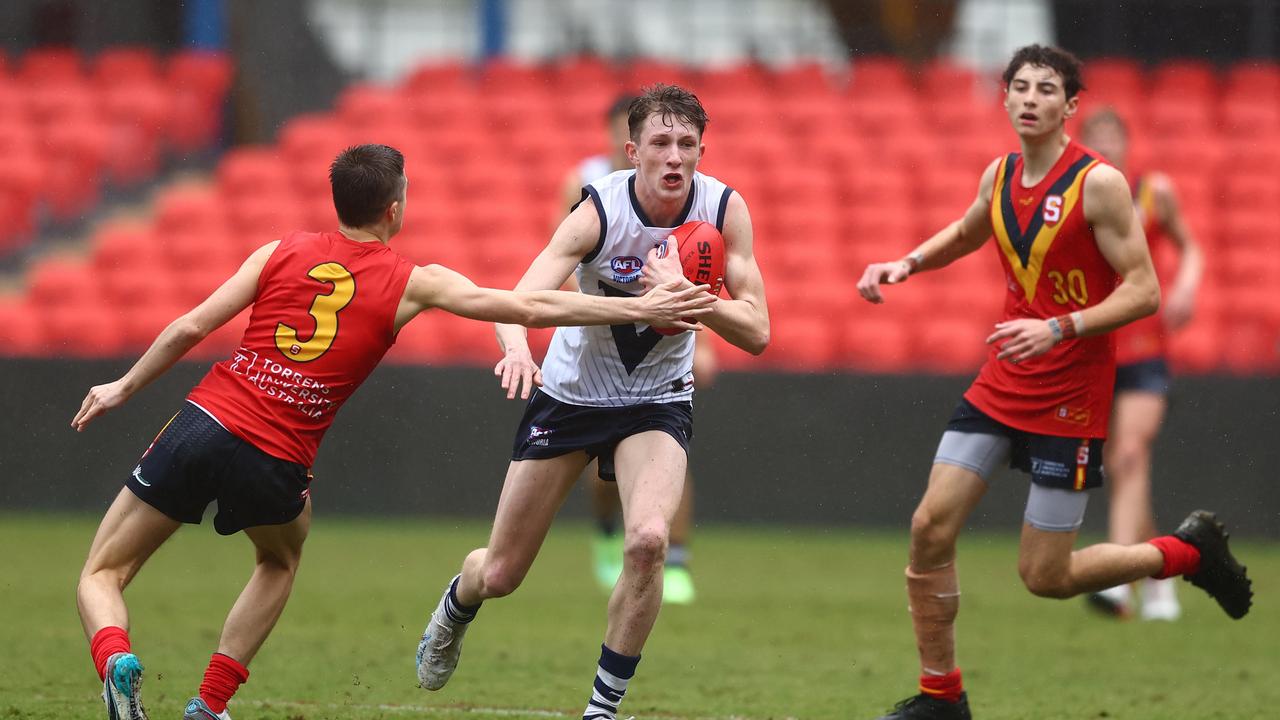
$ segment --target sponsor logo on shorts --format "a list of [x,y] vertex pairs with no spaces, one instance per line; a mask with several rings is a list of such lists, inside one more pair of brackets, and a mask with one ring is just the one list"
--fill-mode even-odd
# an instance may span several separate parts
[[549,446],[549,439],[552,429],[540,427],[541,426],[531,425],[529,435],[529,444],[533,446]]
[[1064,479],[1070,478],[1072,474],[1071,470],[1066,464],[1040,458],[1031,458],[1032,474],[1037,476]]
[[151,487],[151,483],[147,482],[142,476],[141,467],[140,464],[133,469],[132,475],[136,481],[142,485],[147,487]]
[[633,256],[616,256],[609,262],[613,273],[613,281],[620,283],[628,283],[633,282],[640,277],[644,263],[639,257]]

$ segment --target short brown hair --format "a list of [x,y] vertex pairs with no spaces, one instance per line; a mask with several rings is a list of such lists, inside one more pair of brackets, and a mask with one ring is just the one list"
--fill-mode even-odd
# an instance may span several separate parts
[[1069,100],[1085,89],[1082,79],[1082,62],[1068,51],[1056,47],[1034,44],[1020,48],[1015,52],[1003,74],[1003,82],[1007,88],[1020,68],[1025,64],[1052,69],[1062,77],[1066,98]]
[[630,103],[628,119],[629,132],[633,142],[638,142],[643,125],[649,116],[656,113],[660,114],[665,122],[669,122],[672,117],[696,127],[700,137],[710,120],[696,95],[678,86],[659,83],[643,89],[641,95]]
[[340,222],[349,227],[361,227],[374,224],[391,203],[401,198],[404,191],[404,158],[401,152],[390,146],[378,144],[365,144],[349,147],[338,154],[330,166],[329,175],[334,203]]

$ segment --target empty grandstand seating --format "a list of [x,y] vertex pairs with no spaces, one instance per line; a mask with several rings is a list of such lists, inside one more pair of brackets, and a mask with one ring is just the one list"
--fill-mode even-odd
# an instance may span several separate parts
[[[392,245],[417,263],[441,262],[488,286],[511,287],[545,240],[556,218],[561,179],[581,156],[604,150],[603,112],[617,93],[676,76],[701,94],[711,116],[703,169],[735,186],[749,203],[773,321],[773,344],[761,358],[751,358],[718,340],[725,368],[886,372],[970,372],[987,356],[985,338],[1005,299],[994,249],[985,249],[949,270],[890,289],[884,306],[858,300],[852,287],[868,262],[897,258],[969,207],[983,166],[1015,146],[999,105],[997,79],[939,62],[916,72],[892,58],[863,58],[842,78],[809,64],[773,71],[751,64],[697,72],[650,61],[615,67],[596,58],[568,58],[556,66],[525,66],[505,60],[477,68],[451,63],[422,66],[396,87],[352,86],[341,95],[333,112],[300,116],[287,123],[274,146],[238,148],[224,155],[210,186],[168,188],[157,199],[152,223],[100,227],[88,261],[49,260],[32,271],[25,296],[0,300],[8,354],[134,354],[173,316],[196,303],[257,246],[292,228],[330,229],[335,225],[325,170],[338,149],[357,142],[384,141],[404,149],[410,182],[409,221]],[[1115,104],[1132,122],[1135,166],[1165,171],[1173,178],[1190,226],[1206,250],[1208,267],[1195,321],[1172,340],[1174,363],[1189,372],[1280,373],[1280,239],[1280,68],[1268,63],[1222,69],[1183,61],[1149,69],[1123,58],[1089,62],[1084,108]],[[224,90],[229,76],[211,59],[181,55],[159,64],[146,54],[121,49],[90,62],[58,52],[11,61],[13,79],[0,85],[0,122],[11,114],[5,95],[32,73],[65,79],[65,93],[32,96],[34,111],[53,117],[89,103],[86,71],[119,87],[180,88],[189,121]],[[156,119],[142,107],[143,136],[70,137],[62,164],[15,152],[0,197],[21,204],[23,188],[79,187],[103,168],[119,178],[111,159],[126,146],[144,161]],[[409,324],[390,356],[400,362],[488,364],[496,358],[490,326],[436,313]],[[188,147],[208,130],[173,120],[157,136],[176,148]],[[200,346],[202,357],[224,357],[237,338],[235,324]],[[0,125],[0,149],[23,147],[21,132]],[[534,346],[545,347],[547,332],[534,332]],[[90,298],[82,288],[91,284],[103,293]]]
[[223,104],[233,74],[229,58],[221,54],[182,52],[163,59],[145,47],[108,48],[89,58],[70,48],[38,48],[0,67],[0,149],[16,174],[0,180],[0,255],[30,242],[43,220],[59,223],[77,219],[97,205],[106,187],[131,187],[156,176],[166,156],[179,156],[211,146],[219,135]]

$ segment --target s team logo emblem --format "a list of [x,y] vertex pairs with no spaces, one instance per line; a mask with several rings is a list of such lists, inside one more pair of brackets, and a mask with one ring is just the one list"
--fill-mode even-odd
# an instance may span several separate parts
[[612,258],[610,263],[613,274],[613,278],[614,282],[623,283],[628,283],[633,282],[639,278],[644,264],[642,260],[635,256],[620,256]]

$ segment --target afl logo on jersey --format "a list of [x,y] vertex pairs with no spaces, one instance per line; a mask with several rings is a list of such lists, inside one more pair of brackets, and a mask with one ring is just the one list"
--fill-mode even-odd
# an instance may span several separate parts
[[610,265],[613,273],[613,281],[620,283],[628,283],[633,282],[639,278],[644,264],[642,260],[635,256],[619,256],[612,258]]

